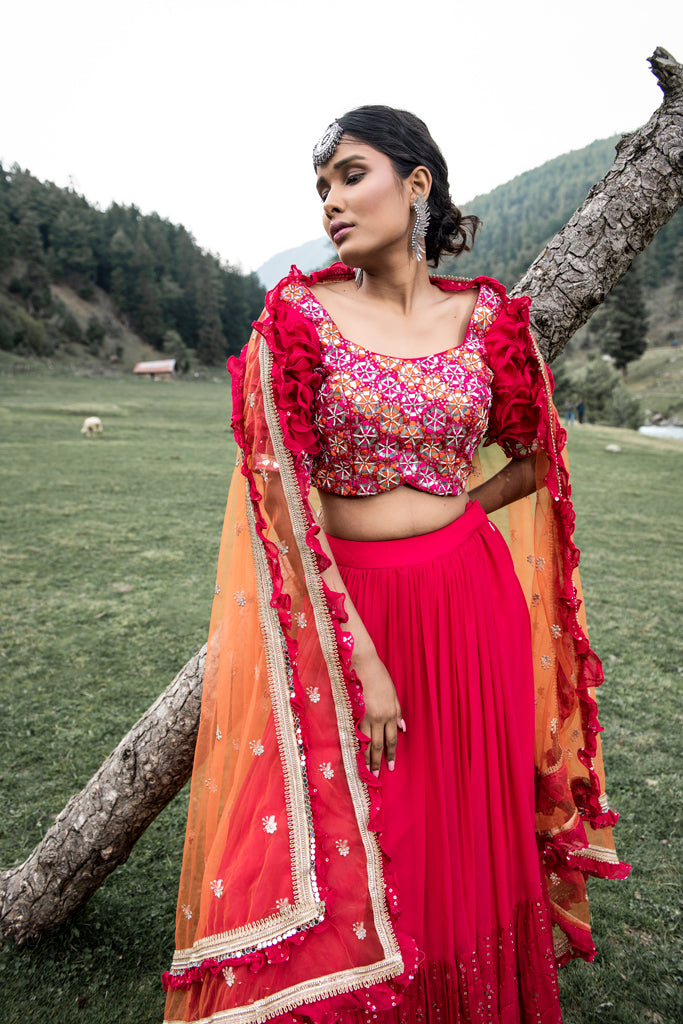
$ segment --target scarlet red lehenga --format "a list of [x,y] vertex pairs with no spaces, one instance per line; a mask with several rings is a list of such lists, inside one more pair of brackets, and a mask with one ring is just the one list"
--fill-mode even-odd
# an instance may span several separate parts
[[[416,1022],[556,1022],[561,1020],[554,967],[574,957],[593,958],[585,876],[624,877],[629,869],[615,855],[611,826],[617,821],[605,794],[594,689],[602,680],[601,665],[586,639],[563,430],[551,404],[551,378],[528,327],[529,299],[509,299],[492,279],[433,279],[442,290],[480,289],[464,344],[426,359],[401,360],[366,351],[343,338],[308,286],[353,272],[340,264],[308,278],[295,270],[267,296],[266,308],[239,360],[233,360],[233,422],[239,453],[224,520],[176,922],[176,953],[165,979],[167,1022],[355,1021]],[[320,575],[329,563],[319,543],[316,488],[349,494],[374,493],[403,482],[438,493],[458,493],[512,458],[537,453],[537,493],[489,519],[474,501],[457,521],[435,534],[379,543],[329,540],[345,584],[396,684],[406,724],[395,771],[375,778],[364,765],[362,684],[353,671],[342,596],[331,592]]]

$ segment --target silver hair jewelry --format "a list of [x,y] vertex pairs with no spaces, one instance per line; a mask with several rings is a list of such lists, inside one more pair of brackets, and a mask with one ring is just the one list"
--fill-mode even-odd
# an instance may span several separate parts
[[355,279],[356,287],[359,288],[362,286],[363,278],[363,272],[362,268],[355,268]]
[[430,221],[430,212],[426,198],[420,193],[412,204],[412,208],[415,212],[416,216],[411,239],[412,249],[418,262],[421,262],[426,253],[425,246],[425,240]]
[[335,119],[328,127],[313,148],[313,159],[314,169],[324,164],[329,160],[336,150],[342,136],[343,130],[340,124]]

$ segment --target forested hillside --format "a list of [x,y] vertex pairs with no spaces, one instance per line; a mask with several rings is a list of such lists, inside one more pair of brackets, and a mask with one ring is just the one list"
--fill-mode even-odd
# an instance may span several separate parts
[[[582,149],[565,154],[523,174],[466,204],[464,212],[476,214],[483,221],[473,251],[442,265],[445,273],[471,276],[483,273],[497,278],[510,287],[527,269],[542,248],[565,223],[586,197],[591,187],[607,172],[614,161],[615,149],[619,135],[605,140],[599,140]],[[635,262],[646,290],[656,288],[675,277],[683,284],[683,211],[679,211]]]
[[[656,416],[678,420],[682,406],[678,350],[669,347],[683,332],[683,210],[662,229],[586,325],[577,333],[553,367],[556,382],[555,401],[563,412],[583,401],[589,421],[637,427],[645,417]],[[488,274],[512,286],[547,243],[585,199],[590,189],[612,166],[617,136],[556,158],[467,203],[464,212],[477,214],[483,220],[473,251],[443,265],[445,273],[468,276]]]
[[[0,348],[23,354],[49,355],[82,343],[93,354],[116,360],[122,328],[129,328],[157,351],[185,362],[192,352],[200,362],[211,365],[223,363],[227,354],[239,351],[262,307],[263,289],[255,275],[244,275],[199,248],[189,231],[152,214],[144,215],[134,206],[111,205],[104,213],[75,192],[38,179],[15,165],[7,171],[0,163]],[[81,303],[64,301],[73,293]]]
[[[0,165],[0,348],[23,354],[51,355],[76,350],[115,362],[123,354],[122,334],[134,331],[139,349],[143,343],[186,364],[188,356],[208,365],[222,364],[227,354],[238,352],[262,306],[264,287],[255,274],[245,275],[200,249],[187,229],[132,207],[113,205],[103,212],[72,190],[42,182],[14,165],[9,171]],[[483,223],[473,252],[440,265],[441,273],[473,276],[482,272],[512,285],[612,164],[617,136],[558,157],[467,203],[464,212],[477,214]],[[599,313],[577,337],[573,345],[612,354],[620,366],[623,352],[633,361],[647,344],[664,345],[683,332],[683,212],[679,212],[661,231]],[[292,250],[271,258],[287,268],[300,250]]]

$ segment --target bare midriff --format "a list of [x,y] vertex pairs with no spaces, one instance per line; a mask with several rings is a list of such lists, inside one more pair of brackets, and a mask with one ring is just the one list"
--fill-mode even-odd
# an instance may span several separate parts
[[320,491],[323,530],[328,534],[345,540],[376,541],[398,539],[427,534],[443,528],[456,519],[464,512],[469,499],[466,493],[453,496],[435,495],[406,486],[400,486],[391,490],[363,497],[344,497]]

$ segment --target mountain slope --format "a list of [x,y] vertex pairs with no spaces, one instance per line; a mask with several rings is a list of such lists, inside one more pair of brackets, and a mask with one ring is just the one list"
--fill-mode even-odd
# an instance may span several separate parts
[[292,263],[305,273],[309,273],[334,261],[335,253],[332,245],[328,237],[324,236],[277,254],[269,259],[257,269],[256,274],[260,280],[267,289],[271,288],[288,273]]

